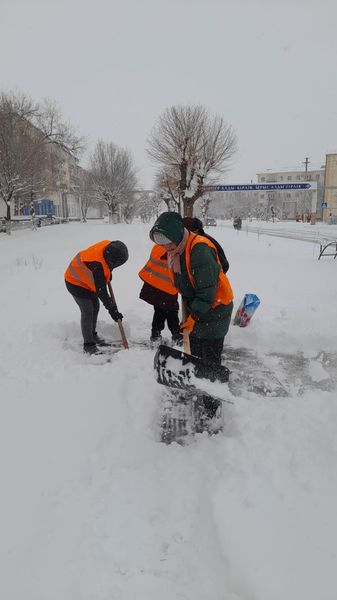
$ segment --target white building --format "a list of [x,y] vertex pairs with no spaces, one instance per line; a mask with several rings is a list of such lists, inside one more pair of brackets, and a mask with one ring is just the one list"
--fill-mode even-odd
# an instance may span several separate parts
[[[258,192],[258,202],[261,207],[264,207],[266,212],[273,206],[278,216],[284,219],[297,217],[295,215],[310,214],[312,206],[312,191],[285,190],[285,191],[270,192],[264,191]],[[274,171],[270,170],[257,174],[258,183],[298,183],[306,181],[317,182],[317,217],[322,219],[322,210],[321,205],[323,200],[324,182],[325,169],[324,166],[317,170],[308,170]]]
[[327,154],[326,157],[325,182],[324,189],[324,197],[323,220],[330,222],[337,223],[337,153],[332,154]]

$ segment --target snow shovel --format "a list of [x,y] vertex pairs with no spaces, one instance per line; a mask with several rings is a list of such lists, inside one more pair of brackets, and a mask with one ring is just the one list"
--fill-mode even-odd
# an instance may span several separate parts
[[[230,371],[225,366],[191,355],[190,350],[189,332],[186,328],[183,332],[184,352],[171,347],[163,345],[159,346],[154,358],[154,366],[157,376],[158,383],[171,387],[185,390],[196,389],[194,378],[206,379],[212,382],[217,381],[221,383],[228,382]],[[186,312],[184,304],[182,302],[182,312],[183,320],[185,320]]]
[[[201,433],[205,431],[211,434],[221,431],[223,427],[222,412],[222,401],[196,388],[194,378],[201,377],[214,381],[228,382],[229,369],[191,355],[190,348],[189,332],[186,328],[183,332],[184,352],[163,345],[159,347],[155,357],[155,366],[158,382],[171,388],[170,394],[163,397],[163,409],[161,419],[161,441],[169,445],[173,441],[182,445],[196,433]],[[186,309],[182,302],[182,318],[186,320]]]
[[[123,326],[122,321],[118,318],[117,322],[120,332],[122,340],[123,346],[125,349],[129,349],[128,341],[127,340]],[[117,306],[114,294],[112,288],[111,284],[112,283],[108,282],[108,287],[110,296],[117,310]]]

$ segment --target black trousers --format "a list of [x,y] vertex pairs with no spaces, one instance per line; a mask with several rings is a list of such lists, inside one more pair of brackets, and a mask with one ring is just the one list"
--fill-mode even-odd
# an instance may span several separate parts
[[152,322],[152,335],[156,336],[160,334],[165,327],[165,322],[167,322],[167,325],[172,335],[180,333],[179,324],[178,311],[172,310],[165,310],[154,306],[154,314]]
[[94,332],[96,331],[97,319],[100,306],[98,297],[88,299],[75,296],[71,294],[80,309],[81,315],[81,328],[83,339],[85,344],[91,344],[95,342],[94,337]]
[[220,364],[224,341],[224,337],[216,339],[201,339],[192,335],[190,337],[190,341],[191,351],[192,355]]
[[[206,339],[200,339],[190,334],[190,343],[192,355],[211,361],[215,363],[221,364],[221,357],[224,341],[224,337],[212,340]],[[204,407],[204,414],[209,419],[213,419],[220,404],[220,400],[209,395],[204,395],[202,399]]]

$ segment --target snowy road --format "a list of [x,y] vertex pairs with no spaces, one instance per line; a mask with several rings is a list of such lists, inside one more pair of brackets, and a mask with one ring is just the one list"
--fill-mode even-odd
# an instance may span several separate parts
[[[259,396],[247,390],[234,397],[226,385],[218,392],[235,404],[225,404],[225,433],[212,438],[200,434],[188,447],[158,444],[158,411],[162,389],[153,379],[153,352],[136,346],[117,355],[111,364],[97,365],[80,353],[79,311],[63,285],[63,273],[70,258],[80,249],[102,239],[122,239],[130,249],[130,260],[114,274],[113,285],[131,342],[149,337],[152,308],[138,299],[140,282],[136,275],[149,253],[148,227],[139,224],[112,226],[96,222],[83,225],[75,223],[0,236],[1,310],[0,364],[1,386],[0,458],[1,480],[0,513],[0,597],[9,600],[158,600],[335,600],[337,593],[336,519],[337,487],[336,397],[337,313],[336,261],[329,258],[318,262],[312,245],[291,239],[262,236],[219,226],[211,231],[223,245],[230,263],[229,274],[238,306],[244,292],[257,293],[262,302],[248,329],[231,328],[226,341],[233,348],[248,348],[281,379],[288,375],[288,397]],[[117,339],[118,332],[103,307],[100,313],[100,333]]]
[[[241,232],[252,233],[256,233],[258,236],[263,235],[299,240],[319,244],[324,241],[333,241],[337,240],[337,225],[330,225],[319,222],[312,226],[311,224],[291,221],[287,222],[282,221],[278,221],[274,223],[265,221],[247,220],[243,220]],[[219,228],[233,228],[233,223],[230,221],[219,221]]]

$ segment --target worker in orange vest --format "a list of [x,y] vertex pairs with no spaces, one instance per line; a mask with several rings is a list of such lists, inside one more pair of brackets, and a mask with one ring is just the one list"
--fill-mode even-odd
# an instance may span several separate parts
[[[167,253],[168,269],[173,285],[179,290],[185,305],[188,316],[180,326],[181,330],[188,330],[192,355],[220,365],[225,335],[228,331],[233,307],[233,293],[229,280],[222,267],[216,246],[210,239],[194,233],[185,228],[183,220],[180,214],[173,212],[163,212],[157,219],[150,232],[150,239],[154,242],[163,246]],[[212,399],[207,394],[203,398],[207,418],[213,418],[219,406],[219,400]]]
[[179,291],[185,304],[188,316],[180,328],[189,330],[192,355],[213,361],[220,364],[224,338],[228,331],[233,307],[233,292],[229,281],[223,270],[215,245],[207,238],[189,231],[184,227],[184,223],[180,214],[173,212],[163,212],[157,219],[150,232],[150,239],[165,248],[168,258],[168,272],[174,285]]
[[101,301],[114,321],[123,320],[123,315],[118,310],[107,290],[107,285],[111,278],[111,271],[125,263],[128,258],[128,250],[125,244],[120,241],[103,240],[79,252],[71,261],[65,272],[65,283],[68,290],[80,308],[81,316],[81,328],[83,339],[83,351],[89,354],[99,353],[97,346],[109,345],[97,333],[96,328],[99,309]]
[[151,251],[150,257],[144,267],[139,271],[139,276],[144,283],[140,293],[140,298],[152,305],[154,308],[150,340],[155,343],[160,343],[162,338],[161,335],[166,323],[171,333],[173,343],[179,345],[182,343],[182,335],[180,330],[178,314],[179,306],[177,298],[178,292],[171,279],[168,268],[167,257],[167,253],[165,249],[158,245],[154,245]]

